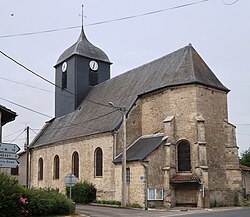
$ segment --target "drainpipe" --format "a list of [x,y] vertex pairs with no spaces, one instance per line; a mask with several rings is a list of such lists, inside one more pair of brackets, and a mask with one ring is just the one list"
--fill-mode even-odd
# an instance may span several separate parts
[[148,201],[147,203],[148,199],[147,191],[148,187],[148,169],[146,165],[145,166],[145,162],[141,162],[141,165],[144,167],[145,171],[144,169],[145,173],[144,171],[145,183],[145,210],[148,210]]
[[116,130],[114,130],[113,135],[113,161],[115,159],[116,155],[116,151],[117,141],[117,137],[118,131]]
[[205,208],[205,186],[204,181],[200,181],[199,185],[200,183],[202,187],[201,191],[202,193],[202,208]]

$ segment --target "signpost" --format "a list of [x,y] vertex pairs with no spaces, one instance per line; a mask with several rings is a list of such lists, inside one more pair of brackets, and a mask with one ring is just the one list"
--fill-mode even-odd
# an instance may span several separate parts
[[0,143],[0,168],[16,168],[18,165],[19,164],[17,160],[19,157],[16,153],[21,150],[20,149],[16,144],[2,143]]
[[73,174],[67,174],[69,175],[65,176],[64,181],[65,184],[70,187],[70,200],[71,198],[71,190],[72,186],[73,186],[77,183],[77,179],[75,175]]

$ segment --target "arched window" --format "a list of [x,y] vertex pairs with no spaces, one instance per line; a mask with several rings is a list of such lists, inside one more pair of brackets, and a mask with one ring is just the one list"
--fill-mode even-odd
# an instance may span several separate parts
[[102,150],[101,148],[97,148],[95,151],[95,176],[102,176],[103,174],[103,155]]
[[78,179],[79,175],[79,156],[77,152],[75,151],[72,156],[72,172]]
[[60,167],[59,162],[59,157],[57,154],[54,158],[54,165],[53,170],[54,168],[53,178],[55,179],[59,179],[59,165]]
[[38,180],[43,180],[43,159],[41,158],[39,158],[38,165]]
[[180,141],[178,145],[178,171],[191,171],[191,166],[190,149],[190,143],[184,140],[182,141]]

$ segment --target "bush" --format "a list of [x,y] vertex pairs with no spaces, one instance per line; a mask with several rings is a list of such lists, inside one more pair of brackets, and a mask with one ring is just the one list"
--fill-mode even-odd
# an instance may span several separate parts
[[19,184],[18,186],[17,180],[11,177],[4,173],[0,173],[0,199],[1,197],[0,204],[0,211],[1,217],[6,217],[12,216],[14,217],[19,215],[17,214],[21,212],[21,205],[19,200],[20,198],[20,193],[23,189]]
[[73,209],[73,205],[71,201],[64,195],[53,189],[26,189],[23,194],[28,200],[28,206],[30,211],[34,216],[49,215],[55,214],[60,215],[65,215],[70,214]]
[[[31,216],[52,215],[54,214],[59,215],[66,215],[70,214],[73,209],[72,201],[68,199],[65,195],[58,193],[58,191],[51,189],[26,189],[18,184],[17,180],[4,173],[0,173],[0,198],[1,196],[0,205],[0,217],[13,217],[28,216],[33,215]],[[25,212],[25,215],[22,213]]]
[[[93,184],[91,184],[86,181],[82,181],[76,184],[72,187],[72,200],[77,203],[84,204],[92,203],[92,202],[96,200],[96,189]],[[68,197],[69,197],[69,193],[70,189],[69,187],[66,187],[66,192]]]

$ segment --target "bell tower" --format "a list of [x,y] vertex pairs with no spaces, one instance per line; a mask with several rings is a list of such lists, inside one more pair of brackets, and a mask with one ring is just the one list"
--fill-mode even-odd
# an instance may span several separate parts
[[63,116],[72,112],[76,110],[76,109],[88,94],[92,87],[101,83],[106,80],[110,79],[110,67],[111,63],[107,55],[100,49],[96,47],[88,41],[86,36],[82,27],[80,35],[76,43],[64,51],[59,58],[55,66],[55,81],[56,85],[55,92],[55,117]]

